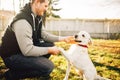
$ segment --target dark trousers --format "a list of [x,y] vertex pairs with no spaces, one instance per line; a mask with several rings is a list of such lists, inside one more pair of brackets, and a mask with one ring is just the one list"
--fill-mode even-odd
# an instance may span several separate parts
[[[7,80],[15,80],[27,78],[38,77],[45,76],[49,75],[52,71],[54,67],[53,63],[48,59],[50,56],[50,54],[45,55],[37,57],[27,56],[25,56],[21,54],[16,54],[18,55],[12,55],[12,56],[5,59],[4,60],[5,65],[10,69],[5,73],[5,74],[7,78],[10,78]],[[48,47],[53,46],[53,43],[42,43],[41,46]]]

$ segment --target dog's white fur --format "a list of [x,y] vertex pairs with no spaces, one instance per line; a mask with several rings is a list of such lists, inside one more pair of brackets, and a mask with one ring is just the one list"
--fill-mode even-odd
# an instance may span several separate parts
[[97,72],[96,69],[91,60],[88,54],[88,50],[87,47],[79,46],[78,44],[87,45],[91,42],[91,38],[89,34],[85,31],[80,31],[75,38],[75,40],[81,42],[77,44],[74,44],[73,43],[68,51],[66,51],[62,48],[59,48],[59,49],[67,60],[68,60],[67,70],[66,71],[66,75],[64,79],[64,80],[68,80],[69,72],[70,72],[70,68],[71,64],[79,71],[80,75],[82,74],[84,80],[108,80],[98,75],[97,76]]

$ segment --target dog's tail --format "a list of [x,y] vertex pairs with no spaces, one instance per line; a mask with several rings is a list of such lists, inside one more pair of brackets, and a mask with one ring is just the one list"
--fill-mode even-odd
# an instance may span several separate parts
[[96,80],[110,80],[112,79],[105,78],[98,75],[97,76],[95,79]]

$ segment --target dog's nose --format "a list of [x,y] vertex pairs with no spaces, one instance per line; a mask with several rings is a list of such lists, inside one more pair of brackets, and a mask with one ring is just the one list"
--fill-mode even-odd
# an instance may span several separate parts
[[77,35],[73,36],[76,38],[79,36]]

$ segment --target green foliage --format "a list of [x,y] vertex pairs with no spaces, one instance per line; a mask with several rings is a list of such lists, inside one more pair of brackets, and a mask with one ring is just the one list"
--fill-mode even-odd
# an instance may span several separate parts
[[53,12],[59,11],[62,9],[60,8],[55,8],[56,5],[57,7],[59,0],[49,0],[49,4],[48,9],[46,13],[46,17],[48,18],[52,17],[55,18],[59,18],[61,17]]
[[44,14],[43,19],[43,24],[45,27],[46,19],[47,18],[60,18],[60,16],[54,13],[61,10],[61,8],[55,8],[57,4],[58,5],[59,0],[49,0],[49,4],[48,9]]

